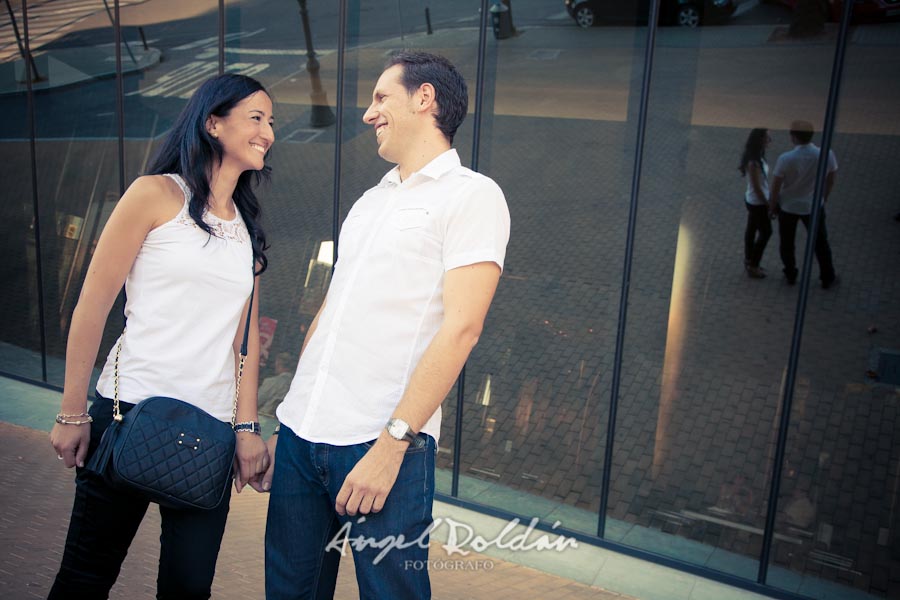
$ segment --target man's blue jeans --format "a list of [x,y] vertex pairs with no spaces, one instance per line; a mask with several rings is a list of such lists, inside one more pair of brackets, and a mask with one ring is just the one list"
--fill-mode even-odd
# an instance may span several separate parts
[[342,542],[346,538],[352,550],[361,599],[421,600],[431,598],[427,568],[429,531],[432,521],[436,443],[427,435],[427,445],[407,451],[397,478],[381,512],[367,515],[339,516],[335,510],[335,500],[346,476],[371,447],[371,443],[343,446],[307,442],[283,425],[277,442],[275,466],[268,508],[265,545],[266,599],[271,600],[321,599],[333,597]]

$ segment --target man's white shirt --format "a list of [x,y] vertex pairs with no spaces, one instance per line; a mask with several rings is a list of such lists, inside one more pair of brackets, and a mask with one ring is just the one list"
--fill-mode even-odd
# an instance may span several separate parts
[[[773,171],[773,177],[783,177],[783,184],[780,192],[779,201],[780,209],[785,212],[800,215],[807,215],[811,213],[817,167],[820,150],[814,143],[798,145],[793,150],[786,152],[779,156]],[[837,171],[838,166],[834,153],[829,150],[827,172]]]
[[[397,167],[387,173],[378,185],[368,191],[354,204],[341,228],[336,266],[323,312],[301,358],[289,391],[277,411],[278,420],[306,441],[336,445],[356,444],[376,439],[399,402],[413,372],[443,320],[443,287],[445,271],[481,262],[495,262],[502,270],[510,228],[509,212],[502,190],[490,179],[461,165],[457,152],[451,148],[401,183]],[[441,414],[440,407],[421,430],[439,440]]]

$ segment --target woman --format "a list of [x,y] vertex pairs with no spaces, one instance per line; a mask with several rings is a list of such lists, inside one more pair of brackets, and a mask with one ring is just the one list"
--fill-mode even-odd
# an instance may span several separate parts
[[[77,466],[75,499],[62,564],[49,598],[106,598],[149,503],[144,498],[113,487],[83,468],[113,416],[115,346],[110,352],[97,386],[97,398],[86,414],[88,385],[107,316],[124,282],[126,292],[127,331],[120,337],[118,391],[123,413],[146,397],[161,395],[187,400],[223,421],[231,422],[234,399],[236,362],[254,280],[267,266],[265,236],[258,223],[260,209],[251,184],[270,174],[263,159],[274,141],[271,98],[259,82],[244,76],[229,74],[206,81],[194,94],[158,152],[146,176],[137,178],[118,202],[99,239],[72,318],[67,347],[65,382],[60,413],[49,438],[67,468]],[[207,511],[160,508],[162,526],[157,598],[208,599],[230,500],[230,491],[217,508]],[[237,435],[236,491],[249,484],[256,488],[268,464],[267,448],[257,432],[240,430]],[[256,402],[259,349],[257,306],[255,302],[235,422],[258,422]]]
[[771,140],[766,128],[753,128],[747,139],[739,168],[742,175],[748,179],[745,195],[745,202],[748,213],[744,237],[744,263],[747,274],[752,278],[764,278],[765,274],[760,264],[766,245],[772,233],[772,229],[768,212],[768,168],[765,158],[765,151]]

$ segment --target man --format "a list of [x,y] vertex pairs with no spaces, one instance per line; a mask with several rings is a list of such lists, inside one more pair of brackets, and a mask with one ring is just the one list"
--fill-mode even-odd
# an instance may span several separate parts
[[[821,151],[812,141],[813,125],[805,121],[793,121],[791,127],[790,134],[794,149],[780,155],[774,168],[769,202],[771,214],[778,214],[781,259],[786,280],[791,285],[795,284],[798,273],[795,256],[795,239],[798,220],[803,222],[809,234],[810,222],[818,160]],[[836,278],[826,228],[824,204],[834,187],[837,162],[834,153],[829,151],[827,173],[815,244],[815,253],[819,268],[822,289],[830,289]]]
[[[277,415],[281,424],[271,485],[266,534],[266,598],[330,598],[333,594],[342,539],[351,539],[361,598],[429,599],[430,585],[426,566],[434,486],[434,465],[441,418],[440,407],[477,340],[501,273],[509,231],[509,214],[503,194],[493,181],[462,166],[451,142],[468,109],[466,82],[447,59],[424,53],[403,52],[393,55],[377,83],[363,121],[373,127],[380,157],[396,166],[358,200],[344,221],[339,240],[339,258],[327,295],[305,338],[297,373]],[[384,552],[391,539],[399,542]]]

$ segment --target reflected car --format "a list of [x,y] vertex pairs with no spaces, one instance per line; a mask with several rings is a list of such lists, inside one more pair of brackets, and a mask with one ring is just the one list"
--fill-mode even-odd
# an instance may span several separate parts
[[[900,0],[855,0],[851,15],[854,21],[863,21],[870,22],[879,21],[900,20]],[[842,16],[843,8],[841,0],[822,0],[827,6],[828,19],[834,22],[839,22]],[[784,5],[793,10],[797,7],[799,0],[764,0],[768,3],[775,3]]]
[[[569,14],[581,28],[587,28],[601,24],[614,24],[643,25],[647,23],[649,15],[650,0],[565,0],[565,5]],[[703,24],[724,20],[735,12],[736,6],[733,0],[662,0],[660,6],[660,25],[678,25],[686,27],[696,27]]]

